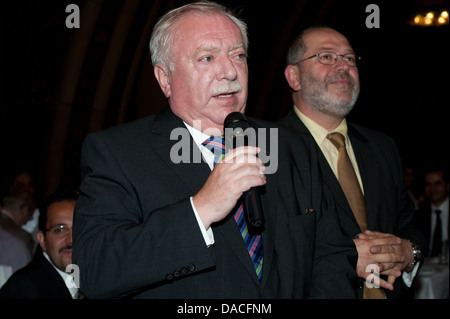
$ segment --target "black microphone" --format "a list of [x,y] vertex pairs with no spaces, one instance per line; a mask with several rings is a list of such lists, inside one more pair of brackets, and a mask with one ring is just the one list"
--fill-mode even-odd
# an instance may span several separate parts
[[[248,146],[249,136],[247,135],[250,131],[246,131],[251,125],[245,115],[239,112],[232,112],[226,117],[224,122],[225,142],[227,147],[227,151],[241,146]],[[249,228],[255,229],[262,228],[264,224],[264,216],[261,202],[259,188],[253,187],[243,193],[244,212],[249,226]],[[250,132],[254,133],[254,129]]]

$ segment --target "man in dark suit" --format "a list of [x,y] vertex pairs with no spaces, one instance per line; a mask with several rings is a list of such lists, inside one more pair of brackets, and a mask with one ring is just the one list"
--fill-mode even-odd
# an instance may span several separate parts
[[[419,231],[413,227],[412,220],[414,207],[407,193],[402,169],[397,149],[392,139],[380,133],[346,121],[346,116],[354,106],[359,93],[358,59],[345,36],[330,28],[309,28],[294,39],[289,50],[285,76],[293,92],[294,109],[278,123],[303,133],[311,134],[320,148],[319,161],[324,180],[333,193],[337,205],[342,227],[349,237],[353,238],[359,253],[357,271],[360,278],[359,297],[363,297],[364,281],[370,274],[370,265],[378,265],[380,273],[389,277],[382,277],[380,283],[385,292],[379,294],[377,298],[390,298],[412,296],[411,282],[417,270],[420,254],[419,250],[424,248],[424,240]],[[330,139],[332,131],[343,135],[346,150],[357,179],[356,186],[362,190],[367,222],[365,232],[357,221],[338,180],[338,162],[339,152],[336,145]]]
[[[337,217],[327,205],[333,205],[331,197],[323,192],[314,153],[306,151],[311,141],[252,119],[251,126],[258,130],[258,138],[267,137],[263,145],[234,148],[216,162],[213,153],[202,144],[209,137],[223,135],[224,118],[231,112],[244,112],[246,107],[248,70],[246,56],[248,43],[245,25],[222,6],[209,2],[187,4],[164,15],[154,28],[150,43],[155,75],[170,105],[159,114],[89,135],[83,145],[81,165],[83,178],[74,216],[74,262],[79,266],[83,293],[89,298],[135,297],[140,298],[354,298],[356,253],[353,243],[340,233]],[[234,213],[241,203],[241,195],[251,187],[259,188],[266,224],[254,232],[250,228],[251,240],[237,226],[239,218]],[[289,149],[282,141],[289,138],[297,145]],[[257,249],[259,258],[256,266],[250,257]],[[261,127],[270,135],[259,134]],[[267,145],[274,135],[278,140]],[[266,154],[271,163],[263,161]],[[250,250],[247,242],[254,243]]]
[[73,280],[78,274],[74,273],[74,277],[70,276],[66,271],[66,267],[71,264],[72,244],[72,232],[71,232],[75,202],[78,195],[75,191],[69,190],[58,191],[51,195],[46,199],[40,212],[39,221],[39,229],[37,236],[40,247],[32,260],[28,265],[14,273],[2,287],[0,290],[0,299],[70,299],[79,297],[77,282]]
[[415,214],[416,223],[420,228],[422,230],[427,241],[427,245],[426,247],[428,252],[425,256],[434,257],[442,254],[443,242],[448,241],[449,219],[449,186],[448,173],[442,168],[437,167],[427,168],[424,178],[425,186],[425,200]]

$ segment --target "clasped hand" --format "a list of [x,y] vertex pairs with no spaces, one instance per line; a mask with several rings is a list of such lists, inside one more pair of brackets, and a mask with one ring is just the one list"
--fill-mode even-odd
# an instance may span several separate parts
[[387,281],[380,278],[380,286],[389,290],[394,290],[394,283],[396,279],[402,275],[402,271],[411,263],[413,259],[410,241],[400,238],[395,235],[367,230],[363,233],[359,234],[358,238],[354,240],[358,252],[357,273],[360,278],[366,279],[371,273],[366,271],[366,266],[373,264],[377,265],[380,274],[389,276]]

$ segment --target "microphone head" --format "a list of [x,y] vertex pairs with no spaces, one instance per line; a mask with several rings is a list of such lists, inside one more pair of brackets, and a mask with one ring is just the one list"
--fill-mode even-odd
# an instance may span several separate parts
[[250,123],[244,114],[239,112],[233,112],[229,114],[228,115],[224,121],[224,128],[230,128],[234,130],[240,127],[243,131],[250,127],[251,127]]
[[237,147],[242,146],[248,146],[249,140],[246,130],[251,127],[250,123],[244,114],[239,112],[231,112],[225,119],[224,124],[224,128],[225,144],[228,151]]

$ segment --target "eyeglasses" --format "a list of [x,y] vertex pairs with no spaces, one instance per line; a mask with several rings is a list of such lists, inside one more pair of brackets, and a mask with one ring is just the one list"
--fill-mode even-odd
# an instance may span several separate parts
[[341,56],[343,60],[344,61],[351,67],[355,67],[359,64],[361,57],[353,53],[349,53],[342,55],[340,55],[336,53],[327,51],[323,51],[302,60],[294,64],[298,64],[307,60],[313,58],[317,56],[320,63],[326,65],[332,65],[336,64],[339,56]]
[[62,237],[67,235],[70,233],[70,229],[72,229],[72,227],[70,227],[64,224],[59,224],[61,225],[56,225],[48,229],[45,229],[46,232],[49,232],[58,237]]

